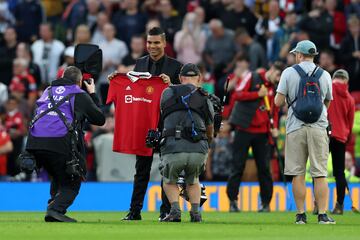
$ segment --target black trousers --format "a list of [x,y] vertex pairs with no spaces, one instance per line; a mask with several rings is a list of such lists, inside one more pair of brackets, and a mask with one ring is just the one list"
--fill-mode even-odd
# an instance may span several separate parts
[[332,155],[333,176],[335,177],[336,183],[337,198],[337,202],[342,205],[344,201],[346,188],[347,184],[344,171],[345,169],[345,158],[346,144],[339,141],[334,138],[330,137],[330,143],[329,148]]
[[66,163],[67,159],[72,157],[68,154],[63,154],[47,151],[38,150],[34,151],[31,151],[34,155],[38,163],[45,168],[51,178],[50,195],[51,196],[48,201],[48,205],[47,209],[56,211],[65,214],[68,207],[72,204],[79,192],[81,184],[81,179],[72,179],[65,171]]
[[246,132],[245,131],[235,130],[235,137],[233,145],[232,174],[230,174],[227,185],[227,194],[230,200],[237,200],[242,176],[245,168],[246,161],[248,157],[248,152],[251,145],[253,152],[258,172],[258,176],[260,187],[260,193],[262,204],[265,205],[269,204],[271,200],[273,191],[273,184],[272,177],[270,171],[270,153],[271,149],[268,140],[268,134],[258,134]]
[[[135,167],[136,171],[134,178],[133,192],[131,200],[130,211],[140,212],[143,207],[144,198],[145,196],[150,177],[151,166],[153,161],[153,156],[140,156],[136,155],[136,163]],[[169,213],[171,206],[169,202],[163,189],[163,183],[161,180],[162,191],[161,195],[162,199],[162,203],[160,209],[160,213]]]

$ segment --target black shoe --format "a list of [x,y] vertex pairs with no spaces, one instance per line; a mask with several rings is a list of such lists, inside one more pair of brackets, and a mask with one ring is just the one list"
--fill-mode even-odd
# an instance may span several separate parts
[[302,214],[297,213],[299,214],[296,214],[296,219],[295,223],[298,224],[306,224],[307,222],[307,218],[305,213],[300,213]]
[[238,204],[237,200],[231,200],[230,203],[229,212],[240,212],[239,207],[238,209]]
[[190,210],[190,221],[193,222],[202,222],[202,217],[200,212],[191,212]]
[[48,210],[44,219],[46,223],[47,222],[76,222],[78,221],[65,215],[59,212],[52,210]]
[[160,222],[181,222],[181,212],[175,211],[170,211],[170,212],[167,216],[160,220]]
[[337,201],[334,209],[333,209],[331,213],[335,215],[343,215],[343,211],[344,205],[342,204],[341,206]]
[[142,218],[140,212],[131,211],[123,218],[121,219],[124,220],[129,221],[136,220],[142,220]]
[[331,218],[326,215],[328,214],[319,214],[318,217],[318,223],[321,224],[336,224],[336,221]]
[[270,208],[268,204],[264,204],[266,205],[262,205],[262,207],[257,211],[260,213],[265,213],[270,212]]
[[170,213],[164,212],[160,212],[160,214],[158,219],[160,222]]

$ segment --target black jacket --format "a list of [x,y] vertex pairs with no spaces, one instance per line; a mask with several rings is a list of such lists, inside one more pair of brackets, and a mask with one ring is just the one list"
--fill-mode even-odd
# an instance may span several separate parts
[[[179,77],[180,72],[182,65],[181,63],[176,60],[165,55],[161,70],[161,73],[163,73],[169,76],[172,84],[180,84]],[[134,71],[141,72],[150,72],[149,65],[150,60],[150,56],[148,55],[147,55],[136,60]]]
[[[78,148],[80,152],[84,154],[84,143],[83,134],[82,130],[86,120],[91,124],[100,126],[105,123],[105,117],[100,107],[100,103],[99,99],[95,93],[91,94],[85,93],[80,93],[75,95],[74,105],[74,109],[76,125],[77,131],[79,135]],[[70,152],[71,148],[69,136],[61,138],[42,138],[34,137],[29,134],[26,146],[26,150],[45,150],[53,152],[62,153]],[[50,86],[57,86],[70,85],[74,84],[69,80],[65,79],[59,79],[52,82]]]

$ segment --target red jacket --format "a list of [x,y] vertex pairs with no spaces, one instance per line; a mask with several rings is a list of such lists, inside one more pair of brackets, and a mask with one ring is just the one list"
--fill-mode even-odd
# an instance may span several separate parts
[[355,105],[354,100],[348,91],[348,85],[334,79],[332,86],[333,90],[333,100],[330,104],[328,111],[329,119],[332,125],[332,137],[341,142],[346,143],[350,136],[353,125],[354,119]]
[[[270,121],[268,113],[264,108],[265,105],[263,97],[262,99],[261,97],[260,102],[255,114],[249,127],[245,129],[237,128],[247,132],[254,133],[268,133],[270,129]],[[249,91],[251,86],[252,74],[248,76],[250,77],[245,77],[240,81],[231,97],[231,103],[234,103],[236,101],[248,101],[255,100],[259,98],[257,91]],[[274,85],[267,81],[265,77],[265,70],[261,70],[258,72],[260,76],[264,83],[264,84],[268,89],[268,97],[270,105],[271,114],[274,120],[274,128],[278,128],[278,115],[279,109],[275,106],[274,101],[275,92]],[[261,86],[257,86],[258,90]]]

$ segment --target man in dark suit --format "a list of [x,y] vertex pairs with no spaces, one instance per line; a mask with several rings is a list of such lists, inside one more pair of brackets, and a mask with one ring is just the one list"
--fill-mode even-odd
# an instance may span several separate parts
[[[138,72],[149,72],[153,75],[161,77],[165,83],[180,84],[179,80],[179,76],[182,64],[176,60],[165,55],[166,38],[163,30],[158,27],[154,27],[148,32],[146,45],[149,55],[137,59],[134,70]],[[141,220],[141,211],[149,180],[151,167],[153,159],[153,156],[141,156],[137,155],[136,158],[136,166],[135,164],[136,172],[134,178],[133,192],[132,195],[129,213],[122,220]],[[163,190],[162,191],[162,200],[163,202],[160,208],[160,215],[159,220],[165,217],[170,211],[170,204]],[[110,79],[117,74],[112,74],[109,78]]]

